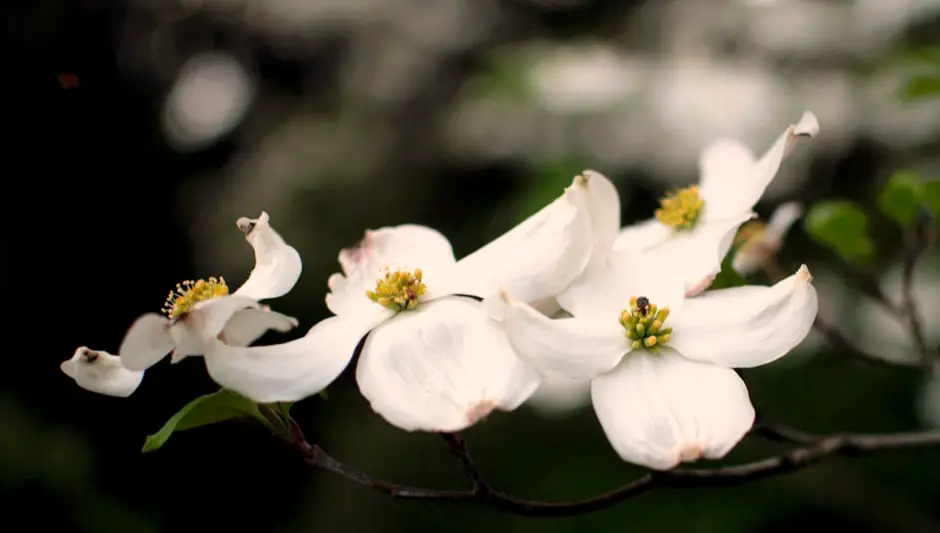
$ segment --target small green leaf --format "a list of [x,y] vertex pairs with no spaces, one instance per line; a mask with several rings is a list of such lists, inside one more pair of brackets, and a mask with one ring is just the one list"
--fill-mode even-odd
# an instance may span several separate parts
[[919,200],[922,206],[935,217],[940,217],[940,181],[923,181],[919,193]]
[[737,247],[735,245],[726,256],[721,265],[721,270],[709,287],[709,290],[713,290],[743,286],[747,284],[746,279],[736,271],[733,266],[733,259],[737,251]]
[[918,74],[911,77],[904,85],[902,92],[902,98],[907,101],[915,101],[940,96],[940,73],[933,73],[929,74]]
[[914,173],[906,171],[897,171],[884,186],[878,198],[878,205],[881,212],[904,228],[909,227],[915,221],[917,213],[920,207],[920,201],[922,182]]
[[816,242],[833,250],[844,260],[851,263],[863,262],[870,258],[873,251],[873,246],[868,234],[868,218],[865,212],[853,202],[845,200],[834,200],[816,204],[811,207],[803,221],[806,232]]
[[323,400],[327,400],[328,398],[328,394],[326,389],[322,389],[318,394]]
[[234,392],[223,389],[222,390],[196,398],[173,415],[159,431],[152,435],[148,436],[142,450],[143,453],[154,451],[162,447],[174,432],[212,424],[244,416],[254,417],[267,425],[270,424],[261,414],[255,403]]
[[276,402],[275,407],[276,411],[285,423],[290,420],[290,410],[294,402]]

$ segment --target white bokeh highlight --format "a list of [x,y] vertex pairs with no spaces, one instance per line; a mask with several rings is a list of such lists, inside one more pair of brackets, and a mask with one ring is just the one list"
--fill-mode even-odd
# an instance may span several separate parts
[[255,81],[239,61],[227,54],[205,53],[193,56],[180,69],[175,83],[166,97],[162,119],[163,133],[168,144],[178,151],[187,152],[205,148],[233,130],[243,119],[255,95]]

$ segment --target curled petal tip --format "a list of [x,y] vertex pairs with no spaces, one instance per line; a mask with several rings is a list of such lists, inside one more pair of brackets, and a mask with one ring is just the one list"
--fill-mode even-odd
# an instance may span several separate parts
[[241,217],[236,221],[236,225],[241,232],[247,235],[254,229],[255,223],[251,221],[248,217]]
[[802,264],[797,273],[797,278],[802,281],[808,283],[812,282],[813,278],[808,267],[804,264]]
[[236,224],[240,231],[246,235],[250,235],[257,225],[267,225],[269,221],[269,215],[263,210],[257,219],[252,219],[244,216],[237,219]]
[[810,111],[806,110],[797,124],[793,126],[792,133],[793,136],[809,138],[815,137],[818,133],[820,128],[817,117]]

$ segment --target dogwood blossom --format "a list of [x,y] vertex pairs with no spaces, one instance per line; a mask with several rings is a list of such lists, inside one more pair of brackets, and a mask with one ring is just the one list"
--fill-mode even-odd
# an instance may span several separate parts
[[128,397],[137,389],[142,380],[144,372],[128,370],[121,363],[120,358],[104,351],[92,350],[87,347],[83,346],[77,349],[71,358],[61,363],[60,369],[81,387],[89,391],[111,396],[122,397]]
[[747,146],[733,139],[721,139],[712,143],[703,151],[700,161],[701,183],[673,192],[660,201],[661,205],[654,218],[623,228],[613,247],[618,249],[649,250],[662,247],[682,263],[681,274],[690,297],[706,289],[720,270],[721,262],[732,246],[733,237],[740,225],[756,216],[752,209],[759,200],[779,169],[783,160],[792,150],[798,139],[815,137],[819,130],[818,120],[812,112],[805,111],[798,123],[790,126],[777,139],[761,159],[757,160]]
[[209,367],[215,380],[260,402],[294,401],[314,394],[339,375],[362,345],[355,375],[360,389],[375,411],[395,426],[410,431],[451,432],[470,426],[496,409],[513,410],[526,400],[539,384],[539,377],[516,356],[501,327],[490,319],[480,299],[495,293],[500,285],[524,302],[548,298],[564,288],[584,267],[591,251],[589,179],[578,176],[562,196],[491,243],[457,262],[448,240],[437,231],[424,226],[408,224],[367,231],[357,247],[340,251],[338,259],[343,271],[329,277],[326,304],[335,315],[317,324],[303,339],[282,345],[266,347],[233,347],[215,341],[205,352],[207,361],[236,359],[247,366],[239,369],[239,381],[232,375],[220,376]]
[[618,267],[605,280],[604,289],[585,294],[572,318],[550,319],[507,294],[489,304],[493,317],[502,323],[518,355],[539,372],[591,381],[591,397],[596,414],[612,446],[624,460],[658,470],[671,469],[683,461],[720,458],[727,454],[753,425],[754,413],[745,385],[733,368],[755,367],[779,359],[804,339],[811,327],[817,311],[817,295],[805,264],[794,274],[772,286],[748,286],[711,291],[686,299],[680,271],[663,256],[647,252],[619,251],[627,256],[610,263]]
[[302,270],[301,260],[297,250],[288,245],[270,225],[268,213],[262,212],[258,219],[240,218],[236,223],[254,250],[255,266],[244,284],[231,294],[225,280],[221,278],[184,282],[169,294],[164,310],[166,317],[153,313],[148,313],[138,318],[127,332],[119,350],[121,362],[129,370],[144,370],[157,363],[172,351],[172,362],[178,362],[187,356],[201,354],[206,340],[221,336],[228,345],[239,346],[249,345],[270,329],[286,333],[298,325],[297,319],[261,307],[257,300],[280,297],[290,291],[296,283]]
[[781,249],[786,234],[790,228],[803,214],[802,205],[797,202],[790,202],[781,205],[772,213],[766,225],[762,222],[757,220],[750,221],[741,227],[736,238],[738,247],[732,262],[733,268],[740,274],[746,276],[768,265],[768,261]]

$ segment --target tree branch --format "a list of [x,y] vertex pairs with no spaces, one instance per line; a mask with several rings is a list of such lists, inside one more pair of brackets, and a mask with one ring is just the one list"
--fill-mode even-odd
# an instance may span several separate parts
[[831,345],[852,358],[871,363],[883,365],[917,368],[931,367],[932,363],[928,360],[891,359],[886,357],[863,350],[845,336],[840,330],[817,315],[812,327],[820,332]]
[[451,453],[458,459],[465,473],[472,483],[473,491],[478,494],[492,492],[491,488],[485,480],[482,474],[472,460],[465,442],[459,434],[453,433],[445,433],[441,435],[449,445]]
[[913,283],[914,271],[919,259],[928,246],[928,239],[917,229],[906,232],[905,238],[906,243],[902,268],[901,289],[901,311],[906,320],[912,337],[921,359],[924,364],[932,364],[937,360],[938,356],[934,349],[929,346],[923,328],[921,318],[916,305]]
[[377,479],[337,460],[318,446],[307,443],[297,423],[292,421],[292,444],[310,466],[327,471],[392,497],[402,499],[482,505],[521,515],[540,517],[581,515],[609,508],[633,497],[657,488],[682,488],[728,486],[741,484],[801,469],[831,455],[854,456],[878,452],[940,445],[940,430],[923,432],[874,435],[847,435],[818,436],[786,428],[766,426],[755,428],[754,432],[763,436],[801,445],[785,453],[759,460],[727,467],[695,469],[678,469],[662,472],[649,472],[617,488],[588,499],[564,502],[542,501],[516,498],[490,488],[471,461],[463,440],[457,435],[445,436],[474,485],[474,489],[461,491],[428,489],[395,484]]

